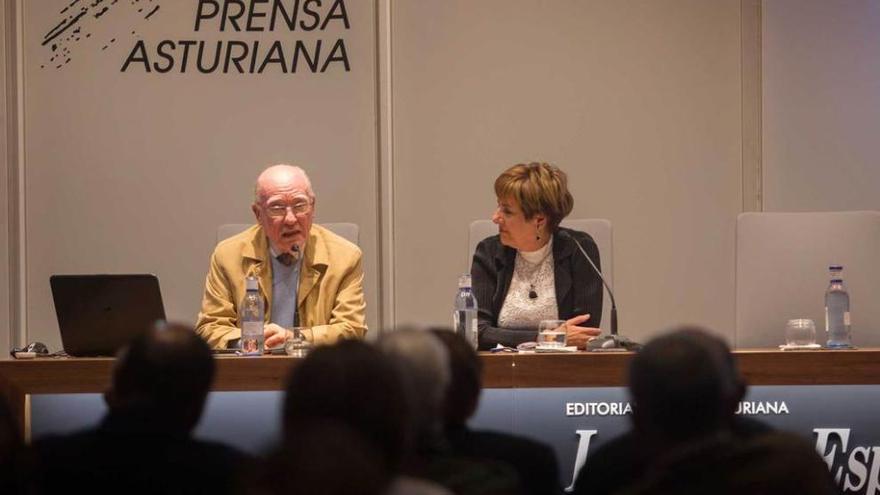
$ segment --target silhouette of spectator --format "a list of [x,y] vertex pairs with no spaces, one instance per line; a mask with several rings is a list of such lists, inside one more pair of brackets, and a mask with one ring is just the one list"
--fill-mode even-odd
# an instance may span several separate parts
[[334,420],[302,419],[288,426],[289,440],[268,458],[262,467],[256,485],[255,495],[317,494],[326,495],[382,495],[388,487],[388,477],[381,454],[359,433],[342,422]]
[[721,340],[697,328],[684,328],[651,340],[632,360],[629,372],[629,385],[633,408],[633,430],[605,444],[588,457],[576,480],[574,493],[606,494],[611,493],[639,479],[657,458],[695,439],[719,432],[732,432],[741,436],[749,436],[770,430],[759,423],[745,419],[735,419],[734,411],[747,390],[727,345]]
[[80,491],[92,493],[239,493],[242,488],[238,474],[249,461],[248,457],[234,449],[215,443],[196,440],[190,436],[200,417],[214,374],[214,361],[209,347],[190,327],[179,325],[165,325],[152,329],[138,337],[120,354],[114,370],[111,388],[104,396],[110,411],[96,428],[67,436],[46,437],[35,444],[37,490],[45,492]]
[[318,420],[336,421],[349,427],[362,436],[368,445],[379,453],[380,466],[384,484],[394,493],[431,494],[448,494],[434,484],[416,482],[400,475],[403,460],[410,456],[412,445],[412,417],[402,378],[396,366],[374,347],[361,341],[345,340],[336,344],[316,348],[292,371],[287,384],[283,411],[284,449],[296,448],[302,425]]
[[644,480],[621,492],[620,495],[663,495],[672,493],[680,495],[699,495],[710,493],[717,495],[773,495],[791,493],[803,495],[830,495],[839,493],[825,464],[807,440],[788,433],[772,432],[743,440],[729,435],[717,435],[688,444],[665,457],[649,470]]
[[380,350],[386,354],[398,368],[407,388],[413,422],[415,449],[426,453],[437,447],[442,441],[442,411],[446,389],[450,379],[448,356],[444,347],[435,337],[428,333],[413,329],[402,329],[382,335],[377,343]]
[[739,373],[728,347],[721,339],[694,328],[687,328],[656,339],[633,359],[629,373],[629,386],[633,401],[633,423],[640,435],[654,445],[663,446],[673,442],[683,442],[729,428],[738,404],[745,395],[746,385]]
[[20,492],[23,488],[19,483],[22,477],[20,472],[23,466],[23,454],[24,448],[18,425],[4,397],[0,394],[0,494],[11,494]]
[[346,340],[334,345],[315,348],[292,372],[287,383],[283,414],[283,426],[285,441],[295,442],[298,424],[316,419],[335,420],[347,425],[364,436],[382,455],[386,473],[395,473],[408,447],[408,411],[403,400],[404,390],[396,370],[378,350],[363,342]]
[[756,421],[735,415],[737,405],[745,395],[746,386],[736,367],[732,353],[722,340],[698,329],[689,328],[659,338],[633,361],[630,372],[630,387],[634,399],[633,420],[639,437],[659,456],[646,474],[646,480],[635,487],[631,493],[648,494],[682,493],[751,494],[799,493],[804,494],[837,494],[826,465],[806,440],[788,433],[772,431]]
[[445,397],[444,430],[452,451],[456,456],[495,460],[511,466],[520,477],[525,493],[533,495],[561,494],[558,478],[559,473],[556,456],[551,448],[540,442],[507,433],[471,430],[466,423],[476,412],[482,387],[482,362],[477,354],[463,338],[450,330],[437,328],[430,330],[446,347],[449,359],[451,378]]
[[414,454],[406,467],[407,472],[415,477],[435,481],[458,495],[473,494],[504,494],[523,493],[518,474],[509,466],[492,460],[458,456],[450,449],[443,430],[446,391],[450,381],[450,369],[449,356],[443,343],[431,332],[412,329],[402,329],[383,334],[376,344],[396,365],[404,381],[414,422]]

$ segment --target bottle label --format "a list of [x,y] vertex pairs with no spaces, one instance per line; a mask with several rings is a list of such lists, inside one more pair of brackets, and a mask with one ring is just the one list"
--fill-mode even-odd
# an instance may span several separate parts
[[263,326],[262,322],[258,321],[248,321],[242,323],[242,336],[245,337],[245,336],[253,338],[259,336],[263,335]]
[[478,318],[474,317],[471,322],[471,334],[469,338],[471,346],[476,350],[478,346],[479,337],[478,332]]
[[847,311],[845,312],[844,313],[844,325],[848,327],[851,326],[850,313],[851,312]]
[[260,321],[247,321],[242,323],[241,334],[241,349],[243,354],[252,355],[260,355],[263,351],[263,323]]

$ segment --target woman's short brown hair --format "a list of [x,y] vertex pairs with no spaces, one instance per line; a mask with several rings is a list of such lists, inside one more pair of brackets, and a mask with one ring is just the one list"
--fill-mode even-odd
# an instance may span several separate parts
[[573,210],[573,198],[567,187],[567,175],[557,167],[546,163],[533,162],[526,164],[518,164],[511,167],[498,176],[494,184],[496,196],[500,199],[513,198],[519,205],[528,221],[537,214],[546,215],[550,231],[554,231],[562,220]]

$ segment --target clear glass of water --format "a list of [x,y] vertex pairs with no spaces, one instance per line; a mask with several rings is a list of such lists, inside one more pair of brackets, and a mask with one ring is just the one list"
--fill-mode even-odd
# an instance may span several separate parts
[[312,344],[306,340],[303,334],[304,327],[293,327],[288,329],[289,331],[288,336],[285,342],[285,353],[290,356],[295,357],[305,357],[312,346]]
[[792,319],[787,322],[785,330],[785,335],[786,345],[790,347],[804,347],[814,345],[816,341],[816,331],[815,322],[810,319]]
[[567,341],[566,322],[563,320],[542,320],[539,324],[538,328],[537,345],[543,347],[565,347]]

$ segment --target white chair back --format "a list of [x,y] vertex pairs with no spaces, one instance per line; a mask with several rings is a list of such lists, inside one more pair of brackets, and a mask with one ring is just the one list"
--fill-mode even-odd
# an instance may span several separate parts
[[775,347],[784,343],[786,320],[798,318],[814,319],[817,330],[817,343],[824,344],[827,339],[824,317],[824,293],[829,283],[829,264],[844,265],[843,278],[850,293],[853,343],[862,347],[880,345],[880,304],[875,303],[880,290],[880,212],[862,211],[856,212],[781,213],[743,213],[738,216],[736,236],[736,314],[735,347],[740,348]]
[[[603,275],[610,286],[614,289],[613,278],[613,249],[612,226],[610,221],[605,219],[573,219],[564,221],[560,224],[564,227],[588,233],[592,236],[597,245],[600,255],[600,263]],[[478,220],[470,223],[469,236],[469,245],[467,266],[469,271],[472,261],[473,254],[478,243],[484,239],[498,233],[496,225],[489,220]],[[607,292],[603,292],[603,313],[601,323],[601,328],[606,331],[610,330],[610,299],[607,295]],[[575,254],[580,257],[580,252]]]

